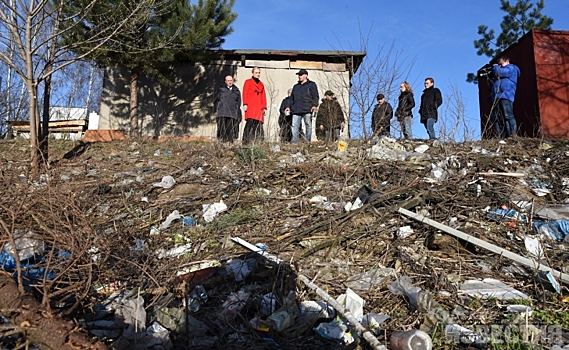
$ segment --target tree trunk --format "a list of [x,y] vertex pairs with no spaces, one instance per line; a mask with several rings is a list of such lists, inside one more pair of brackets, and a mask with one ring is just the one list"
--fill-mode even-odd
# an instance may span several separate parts
[[[47,163],[49,154],[48,153],[49,122],[50,116],[49,112],[50,106],[51,86],[52,76],[50,75],[45,78],[44,84],[44,93],[43,102],[42,121],[41,132],[39,136],[39,148],[41,155],[42,161]],[[51,69],[51,63],[47,68]]]
[[25,336],[29,342],[39,345],[42,349],[65,350],[81,349],[88,350],[102,350],[107,349],[106,345],[99,341],[90,339],[87,333],[76,326],[73,322],[59,318],[46,311],[34,297],[28,294],[20,295],[15,279],[9,274],[4,272],[0,272],[0,309],[5,314],[9,314],[13,322]]
[[136,138],[139,137],[138,107],[137,92],[137,85],[139,74],[138,69],[131,69],[130,90],[130,137]]
[[36,176],[39,174],[41,158],[40,156],[39,139],[39,126],[40,122],[39,117],[37,99],[37,86],[31,81],[26,81],[26,84],[28,91],[30,99],[29,111],[30,131],[30,161],[31,171],[34,176]]

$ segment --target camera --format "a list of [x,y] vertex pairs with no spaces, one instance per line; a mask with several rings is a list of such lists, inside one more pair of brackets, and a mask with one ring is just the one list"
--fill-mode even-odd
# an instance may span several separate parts
[[493,79],[494,75],[492,66],[488,66],[481,68],[478,72],[478,76],[479,78],[486,77],[490,79]]

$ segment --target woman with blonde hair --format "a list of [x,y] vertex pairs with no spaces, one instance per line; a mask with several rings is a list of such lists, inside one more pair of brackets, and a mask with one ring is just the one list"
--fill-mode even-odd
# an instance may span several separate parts
[[405,139],[410,139],[412,136],[411,132],[411,128],[412,110],[415,106],[414,96],[413,91],[410,85],[406,80],[400,86],[400,90],[401,92],[398,99],[398,105],[396,110],[395,115],[401,126],[402,131]]

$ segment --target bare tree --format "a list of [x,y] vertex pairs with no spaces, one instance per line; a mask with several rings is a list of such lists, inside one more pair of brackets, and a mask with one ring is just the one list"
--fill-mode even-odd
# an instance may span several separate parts
[[[351,80],[345,83],[350,92],[350,112],[349,119],[350,129],[361,130],[363,138],[367,138],[371,135],[369,129],[371,114],[378,93],[383,93],[388,101],[393,101],[396,97],[397,88],[401,82],[407,79],[416,59],[405,56],[403,49],[397,49],[394,41],[389,44],[383,43],[377,45],[373,56],[367,55],[355,72],[354,64],[346,57]],[[371,45],[370,41],[371,27],[366,34],[360,29],[360,42],[358,51],[369,53]],[[335,50],[344,51],[340,44],[339,49],[332,45]]]
[[466,104],[461,92],[455,84],[450,84],[448,88],[449,93],[444,97],[445,105],[444,111],[439,119],[438,132],[442,140],[460,142],[462,141],[467,142],[475,139],[474,130],[471,130],[466,111]]
[[[118,18],[110,13],[106,17],[107,21],[100,27],[98,33],[89,39],[96,43],[91,49],[79,55],[70,55],[80,43],[61,44],[59,39],[64,33],[74,26],[84,24],[83,20],[86,16],[101,0],[93,0],[86,6],[82,7],[75,13],[63,15],[62,11],[67,2],[62,0],[55,1],[45,0],[30,0],[26,1],[0,0],[0,61],[6,65],[21,78],[28,94],[28,110],[30,125],[30,141],[31,151],[30,160],[33,173],[38,174],[42,158],[41,149],[47,150],[47,128],[49,120],[49,109],[52,74],[86,57],[117,34],[120,30],[128,26],[138,16],[142,15],[147,16],[147,11],[153,7],[154,0],[143,0],[136,2],[131,12],[126,16]],[[40,125],[39,96],[39,84],[43,84],[43,98],[44,116],[43,125]]]

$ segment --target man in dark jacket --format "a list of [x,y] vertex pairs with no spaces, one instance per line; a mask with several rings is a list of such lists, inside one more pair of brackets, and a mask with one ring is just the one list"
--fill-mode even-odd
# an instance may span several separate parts
[[[282,101],[279,110],[280,113],[278,122],[280,129],[279,134],[282,142],[290,142],[292,138],[292,116],[290,113],[291,101],[290,97],[292,92],[292,87],[287,92],[287,96]],[[284,112],[288,108],[288,112]]]
[[319,107],[316,119],[316,134],[319,140],[326,140],[326,142],[333,142],[339,139],[341,130],[345,125],[345,120],[343,112],[340,105],[331,90],[327,90],[325,93],[325,97]]
[[300,69],[297,73],[299,81],[294,86],[290,97],[291,99],[291,107],[285,110],[285,113],[288,109],[293,116],[292,125],[292,143],[297,143],[299,138],[299,133],[301,121],[303,120],[306,128],[306,137],[309,144],[311,142],[312,126],[312,114],[315,114],[318,110],[319,93],[316,84],[308,79],[308,72],[304,69]]
[[239,130],[239,124],[242,118],[241,108],[241,94],[237,86],[233,84],[234,80],[230,74],[225,77],[225,84],[220,87],[216,92],[214,98],[214,107],[217,112],[217,138],[225,142],[232,142],[238,138]]
[[438,108],[442,103],[442,95],[439,89],[434,87],[434,79],[429,77],[425,79],[425,88],[421,97],[421,102],[419,112],[421,118],[420,122],[425,125],[429,138],[430,139],[436,139],[434,128],[434,124],[438,121]]
[[393,116],[393,109],[389,102],[386,102],[383,94],[377,94],[377,102],[372,113],[372,126],[373,136],[390,136],[390,121]]

